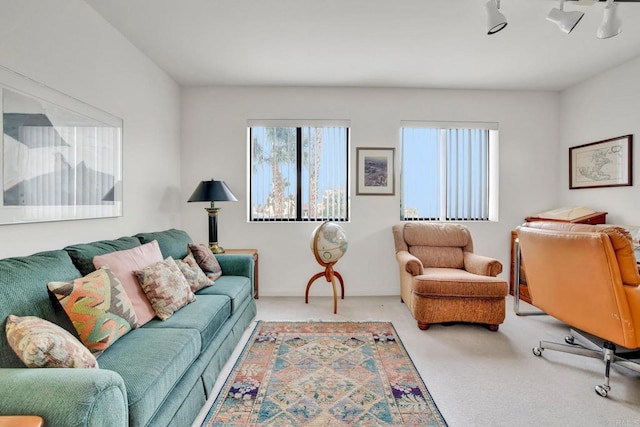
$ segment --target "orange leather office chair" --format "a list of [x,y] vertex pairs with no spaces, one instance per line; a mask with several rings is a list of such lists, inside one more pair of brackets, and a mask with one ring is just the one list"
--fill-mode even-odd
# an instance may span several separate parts
[[[533,305],[572,327],[571,334],[565,338],[565,344],[542,341],[532,351],[539,357],[545,349],[560,351],[602,359],[605,364],[605,383],[595,387],[595,391],[601,396],[606,397],[611,388],[609,384],[609,372],[612,362],[640,373],[640,364],[622,357],[619,346],[627,350],[640,349],[640,279],[631,237],[624,228],[604,225],[590,225],[550,222],[526,223],[517,228],[520,249],[526,269],[528,286]],[[599,338],[602,342],[596,346],[593,338]]]

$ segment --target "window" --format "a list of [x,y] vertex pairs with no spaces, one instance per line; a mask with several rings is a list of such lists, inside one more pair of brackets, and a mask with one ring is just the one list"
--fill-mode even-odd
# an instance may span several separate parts
[[497,220],[497,145],[498,141],[497,124],[471,123],[425,123],[403,122],[401,141],[401,220],[433,220],[437,221],[452,220],[484,221]]
[[250,154],[250,221],[319,221],[323,220],[348,221],[348,146],[349,128],[345,126],[319,124],[315,126],[249,126]]

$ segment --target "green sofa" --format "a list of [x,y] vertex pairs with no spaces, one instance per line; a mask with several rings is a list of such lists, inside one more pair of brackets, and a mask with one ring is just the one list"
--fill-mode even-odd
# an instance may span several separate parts
[[183,258],[187,253],[187,245],[192,239],[184,231],[173,229],[112,240],[74,245],[58,250],[43,252],[28,256],[0,260],[0,415],[32,414],[44,417],[46,427],[97,426],[189,426],[205,403],[221,370],[257,312],[253,293],[254,259],[248,255],[223,255],[217,257],[224,273],[213,285],[196,292],[197,300],[181,309],[164,322],[156,318],[143,326],[127,333],[98,357],[99,369],[45,368],[26,368],[9,347],[5,332],[6,319],[9,314],[20,316],[36,316],[54,322],[77,336],[71,322],[56,301],[48,296],[47,283],[51,281],[66,281],[81,277],[93,270],[92,257],[106,253],[131,248],[157,240],[164,257]]

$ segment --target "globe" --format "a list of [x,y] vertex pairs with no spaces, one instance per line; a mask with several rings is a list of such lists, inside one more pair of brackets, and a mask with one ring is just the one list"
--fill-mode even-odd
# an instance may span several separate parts
[[341,226],[333,222],[325,221],[314,230],[311,237],[311,249],[319,263],[324,264],[334,264],[346,253],[348,245],[346,234]]

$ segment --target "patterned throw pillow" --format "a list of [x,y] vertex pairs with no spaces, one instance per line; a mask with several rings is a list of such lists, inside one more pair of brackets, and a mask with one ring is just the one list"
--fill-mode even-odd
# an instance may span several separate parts
[[192,255],[188,255],[182,260],[175,260],[176,263],[188,282],[192,292],[195,292],[205,287],[213,285],[213,281],[209,279],[199,266]]
[[72,322],[83,344],[96,356],[100,354],[121,337],[134,328],[138,326],[137,318],[131,302],[120,282],[108,266],[104,266],[84,277],[68,282],[50,282],[47,287],[57,298]]
[[60,327],[48,321],[32,316],[19,317],[14,315],[9,315],[6,324],[6,334],[8,343],[17,355],[28,368],[99,368],[96,359],[87,348],[80,343],[72,334]]
[[166,320],[178,310],[189,303],[195,301],[196,297],[191,290],[189,285],[173,258],[169,257],[162,261],[151,265],[141,270],[133,271],[139,281],[141,286],[158,317],[162,320]]
[[190,243],[188,246],[189,253],[192,254],[197,263],[210,280],[214,280],[218,278],[222,275],[222,270],[217,260],[207,245]]

